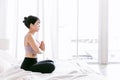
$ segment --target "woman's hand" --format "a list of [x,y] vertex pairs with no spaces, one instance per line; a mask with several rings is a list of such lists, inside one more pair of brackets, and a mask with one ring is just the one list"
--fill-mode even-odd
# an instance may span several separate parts
[[41,41],[41,43],[39,47],[41,50],[45,51],[45,46],[44,41]]

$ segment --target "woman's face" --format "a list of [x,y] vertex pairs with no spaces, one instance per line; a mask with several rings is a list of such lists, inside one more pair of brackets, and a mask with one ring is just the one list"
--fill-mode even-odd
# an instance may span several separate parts
[[32,25],[32,29],[38,32],[40,27],[40,20],[38,20]]

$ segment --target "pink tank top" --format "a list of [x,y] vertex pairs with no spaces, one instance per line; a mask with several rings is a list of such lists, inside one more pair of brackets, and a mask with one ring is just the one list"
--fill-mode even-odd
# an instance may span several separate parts
[[[25,46],[25,49],[26,53],[31,53],[35,54],[35,52],[31,46]],[[38,44],[40,43],[36,40],[36,41]]]
[[25,49],[26,53],[33,53],[34,55],[35,52],[32,48],[31,46],[25,46]]

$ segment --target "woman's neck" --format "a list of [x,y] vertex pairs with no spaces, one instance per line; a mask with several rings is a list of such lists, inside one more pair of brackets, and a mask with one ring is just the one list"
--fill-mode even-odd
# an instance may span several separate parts
[[35,32],[30,30],[29,31],[28,33],[31,33],[33,36],[35,33]]

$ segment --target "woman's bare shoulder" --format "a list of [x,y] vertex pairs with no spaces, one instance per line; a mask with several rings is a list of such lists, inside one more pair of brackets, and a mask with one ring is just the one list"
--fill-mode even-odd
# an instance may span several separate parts
[[28,43],[32,38],[33,40],[32,34],[28,33],[27,33],[24,38],[24,41]]
[[31,40],[33,40],[32,34],[28,33],[27,33],[24,38],[24,44],[27,45],[28,45]]
[[32,34],[28,33],[25,35],[25,39],[29,39],[33,38]]

